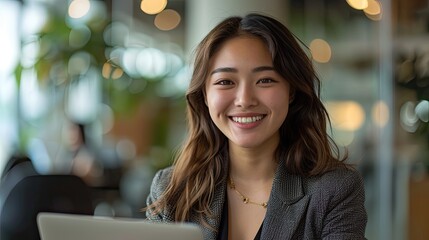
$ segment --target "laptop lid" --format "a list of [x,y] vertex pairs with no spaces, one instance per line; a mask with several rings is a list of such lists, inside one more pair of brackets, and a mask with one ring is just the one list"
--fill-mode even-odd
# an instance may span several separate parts
[[175,223],[171,224],[163,223],[151,223],[141,219],[121,218],[96,217],[88,215],[83,215],[56,213],[39,213],[37,217],[37,223],[41,240],[92,240],[96,239],[109,240],[168,240],[174,239],[193,240],[203,240],[203,236],[199,227],[193,224],[181,223]]

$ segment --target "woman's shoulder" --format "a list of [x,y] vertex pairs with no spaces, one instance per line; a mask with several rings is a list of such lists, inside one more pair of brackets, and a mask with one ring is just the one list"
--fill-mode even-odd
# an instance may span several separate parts
[[173,170],[173,166],[172,168],[171,166],[166,168],[158,170],[154,177],[152,181],[151,188],[151,192],[155,194],[155,195],[159,195],[164,191],[168,184],[171,178],[171,177]]
[[330,238],[364,239],[364,235],[367,218],[365,207],[365,196],[363,178],[358,170],[348,167],[342,167],[330,171],[316,177],[308,178],[307,191],[310,200],[308,212],[312,216],[320,216],[315,220],[320,226],[321,235]]
[[316,176],[308,177],[305,182],[307,183],[307,191],[310,193],[314,192],[323,191],[327,193],[349,192],[358,189],[363,189],[363,179],[359,171],[355,168],[348,166],[343,167],[339,167]]
[[156,173],[154,178],[164,179],[165,178],[170,178],[173,171],[173,166],[171,166],[161,169],[159,169]]

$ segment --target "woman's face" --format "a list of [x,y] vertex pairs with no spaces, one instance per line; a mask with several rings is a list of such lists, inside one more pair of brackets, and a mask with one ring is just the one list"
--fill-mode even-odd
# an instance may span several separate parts
[[236,146],[246,148],[277,146],[279,141],[279,129],[287,116],[289,103],[290,91],[289,83],[274,70],[271,54],[263,41],[255,37],[245,35],[233,38],[222,44],[210,61],[205,87],[206,92],[205,101],[212,119],[215,124],[228,139],[230,146]]

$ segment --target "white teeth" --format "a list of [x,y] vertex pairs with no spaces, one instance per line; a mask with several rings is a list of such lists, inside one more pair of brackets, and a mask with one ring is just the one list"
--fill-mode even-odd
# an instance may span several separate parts
[[243,123],[252,123],[260,120],[264,117],[261,115],[260,116],[248,117],[232,117],[232,119],[234,122]]

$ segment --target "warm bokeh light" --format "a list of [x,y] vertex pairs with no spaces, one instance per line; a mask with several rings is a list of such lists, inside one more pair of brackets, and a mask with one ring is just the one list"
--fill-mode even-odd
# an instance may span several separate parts
[[368,0],[346,0],[349,5],[353,8],[358,10],[362,10],[368,7]]
[[329,114],[334,128],[341,130],[348,131],[356,131],[361,127],[364,122],[365,118],[365,113],[362,107],[359,103],[352,101],[330,101],[326,103],[326,107]]
[[71,18],[80,18],[84,16],[89,12],[90,8],[90,1],[88,0],[73,0],[70,4],[69,6],[68,13]]
[[111,79],[115,80],[121,78],[123,74],[124,73],[122,69],[114,66],[111,63],[107,62],[103,65],[102,72],[102,76],[106,79]]
[[318,62],[323,63],[328,63],[331,58],[332,53],[330,45],[324,40],[322,39],[314,39],[310,44],[310,49],[312,56],[313,59]]
[[155,18],[154,23],[157,28],[164,31],[172,30],[178,26],[181,20],[181,16],[180,15],[177,11],[171,9],[167,9],[159,13]]
[[366,17],[367,17],[371,20],[376,21],[380,21],[382,18],[382,13],[375,15],[371,15],[365,12]]
[[381,12],[381,3],[375,0],[368,0],[368,4],[367,8],[363,9],[363,10],[366,14],[373,15],[379,15]]
[[118,78],[122,77],[123,73],[123,70],[119,68],[115,68],[112,73],[112,79],[120,79]]
[[389,111],[388,107],[384,102],[380,101],[379,101],[375,103],[372,109],[372,119],[375,124],[380,127],[384,127],[387,123],[389,120]]
[[167,0],[142,0],[141,4],[140,6],[142,11],[148,14],[157,14],[164,10],[167,4]]

